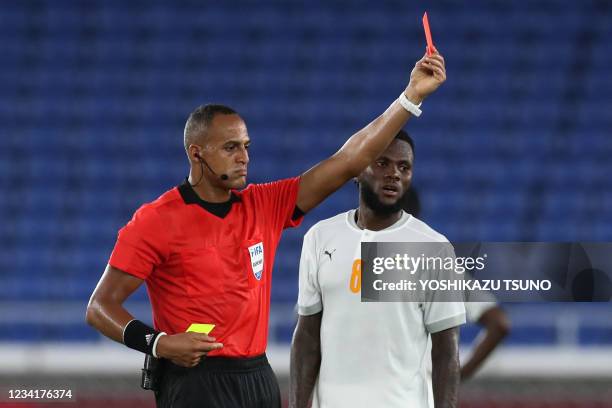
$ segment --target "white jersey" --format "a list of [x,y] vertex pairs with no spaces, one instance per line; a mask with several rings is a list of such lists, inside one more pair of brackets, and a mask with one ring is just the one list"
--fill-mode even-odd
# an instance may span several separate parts
[[470,302],[469,297],[470,293],[468,291],[466,302],[464,303],[466,311],[466,317],[468,322],[473,323],[477,323],[484,313],[493,308],[497,307],[497,303],[492,295],[488,293],[489,300],[485,301],[483,297],[488,295],[480,291],[479,296],[480,301],[476,302]]
[[355,209],[315,224],[305,235],[300,263],[298,309],[299,315],[310,315],[323,311],[321,325],[321,365],[313,396],[313,408],[364,407],[399,407],[432,408],[428,401],[428,363],[431,359],[427,348],[429,335],[465,323],[465,311],[463,303],[451,302],[395,302],[389,303],[361,302],[360,290],[360,245],[361,241],[388,242],[448,242],[446,238],[416,218],[406,213],[393,225],[381,231],[360,230],[355,221]]

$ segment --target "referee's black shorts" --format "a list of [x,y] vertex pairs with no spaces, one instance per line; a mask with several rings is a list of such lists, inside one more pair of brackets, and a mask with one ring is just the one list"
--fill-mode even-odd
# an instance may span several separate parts
[[281,408],[280,390],[276,377],[268,362],[266,354],[255,357],[246,358],[206,357],[198,366],[191,368],[182,368],[164,359],[162,378],[159,391],[155,393],[157,408]]

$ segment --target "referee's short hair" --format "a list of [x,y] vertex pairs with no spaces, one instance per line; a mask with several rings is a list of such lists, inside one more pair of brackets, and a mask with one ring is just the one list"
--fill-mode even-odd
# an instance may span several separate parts
[[410,135],[404,130],[402,128],[395,137],[395,139],[402,140],[408,143],[410,146],[412,150],[413,154],[413,159],[415,155],[415,147],[414,142]]
[[216,114],[225,114],[223,115],[238,114],[235,110],[225,105],[219,104],[206,104],[198,107],[190,114],[187,120],[184,131],[184,146],[186,151],[191,143],[195,143],[198,138],[205,134],[207,128],[212,122]]

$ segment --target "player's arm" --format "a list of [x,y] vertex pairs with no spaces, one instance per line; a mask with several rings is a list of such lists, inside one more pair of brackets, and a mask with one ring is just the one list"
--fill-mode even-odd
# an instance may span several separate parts
[[299,316],[297,325],[292,342],[290,362],[290,385],[289,408],[305,408],[309,406],[309,401],[312,394],[319,371],[321,360],[320,330],[322,311],[313,315],[307,316]]
[[434,406],[437,408],[454,408],[458,406],[458,388],[460,377],[458,345],[459,327],[454,327],[431,334],[432,344],[432,349],[431,353],[432,361],[432,384],[434,399]]
[[461,369],[461,381],[470,378],[478,369],[486,359],[508,334],[510,330],[510,322],[505,312],[499,306],[494,306],[483,313],[478,320],[478,324],[484,328],[476,340],[473,351]]
[[[411,114],[404,109],[396,99],[385,112],[352,136],[347,141],[334,155],[318,164],[304,173],[301,178],[297,202],[297,206],[304,212],[308,212],[328,196],[342,186],[345,182],[359,174],[383,152],[409,118]],[[438,52],[429,57],[426,55],[417,62],[411,73],[410,81],[404,92],[409,101],[415,104],[421,103],[426,97],[437,89],[446,79],[444,59]]]
[[[143,280],[108,265],[93,293],[88,304],[86,314],[86,321],[104,335],[116,341],[134,348],[131,344],[125,342],[124,334],[126,327],[135,318],[122,306],[126,299],[142,284]],[[194,366],[207,351],[223,347],[220,343],[214,343],[215,339],[206,335],[197,333],[182,333],[175,335],[161,336],[158,341],[156,349],[158,357],[167,358],[179,365],[186,366]]]

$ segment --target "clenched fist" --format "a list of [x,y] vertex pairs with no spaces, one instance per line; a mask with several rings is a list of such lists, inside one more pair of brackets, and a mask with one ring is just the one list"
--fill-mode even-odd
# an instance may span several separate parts
[[160,337],[157,344],[156,353],[159,357],[171,360],[174,364],[185,367],[194,367],[200,362],[201,358],[210,351],[222,348],[223,344],[215,342],[215,338],[201,333],[189,332],[172,335],[165,335]]

